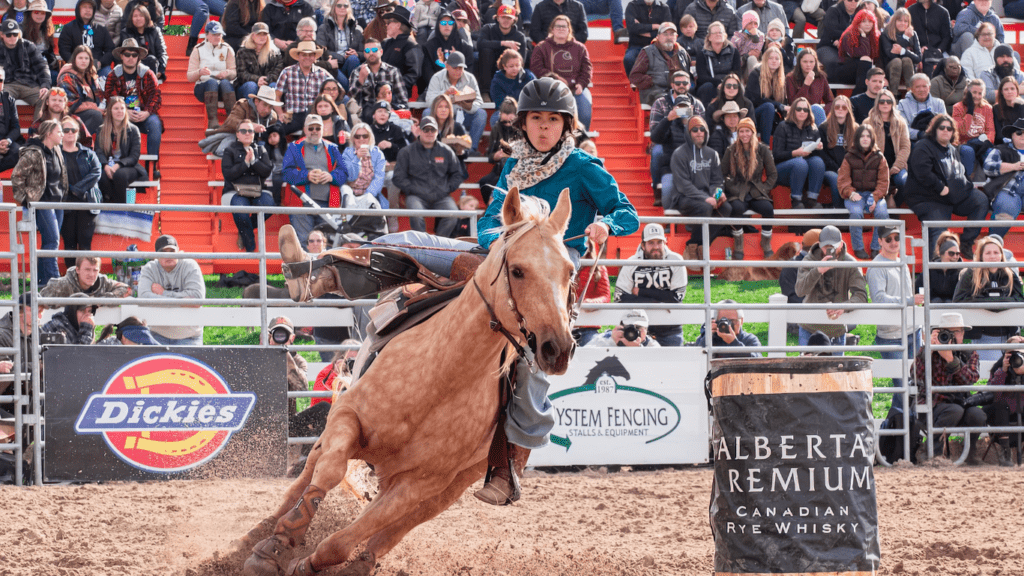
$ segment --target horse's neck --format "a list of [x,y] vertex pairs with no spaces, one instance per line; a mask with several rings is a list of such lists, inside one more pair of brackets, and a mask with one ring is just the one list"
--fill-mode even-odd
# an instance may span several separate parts
[[488,293],[497,291],[484,289],[488,284],[487,278],[493,278],[493,274],[480,273],[486,267],[482,266],[477,271],[475,278],[468,283],[460,295],[441,311],[435,318],[438,332],[429,338],[431,346],[437,347],[439,351],[472,353],[471,357],[464,358],[468,364],[475,364],[491,355],[497,355],[508,342],[501,334],[490,329],[491,318],[484,300],[472,284],[477,281],[491,306],[495,308],[505,302],[504,298]]

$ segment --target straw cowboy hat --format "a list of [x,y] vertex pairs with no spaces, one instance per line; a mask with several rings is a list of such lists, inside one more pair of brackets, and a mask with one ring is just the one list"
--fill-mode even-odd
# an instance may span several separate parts
[[324,50],[311,41],[302,41],[297,44],[297,46],[290,49],[289,54],[291,58],[297,60],[299,53],[315,53],[316,58],[320,58]]
[[931,327],[934,329],[960,329],[969,330],[973,327],[964,324],[964,320],[962,314],[958,313],[943,313],[940,317],[939,323]]
[[256,94],[248,94],[248,97],[258,99],[272,106],[283,106],[282,102],[276,100],[276,91],[271,86],[261,86]]
[[26,9],[27,12],[32,12],[36,11],[40,12],[51,13],[51,11],[44,0],[34,0],[29,3]]
[[148,56],[148,49],[141,47],[135,39],[131,38],[127,38],[123,42],[121,46],[113,50],[113,57],[120,60],[123,52],[127,50],[135,51],[139,53],[139,59],[140,61]]
[[746,108],[739,108],[739,105],[734,101],[728,101],[721,109],[714,112],[713,117],[714,121],[718,122],[723,115],[733,113],[738,114],[741,119],[746,116],[748,112]]

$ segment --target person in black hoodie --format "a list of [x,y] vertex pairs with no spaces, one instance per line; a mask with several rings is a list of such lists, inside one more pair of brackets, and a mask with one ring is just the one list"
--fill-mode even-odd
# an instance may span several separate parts
[[[42,123],[35,137],[29,139],[20,152],[20,158],[11,178],[16,199],[21,192],[26,195],[23,205],[27,206],[29,199],[38,196],[39,202],[62,202],[68,189],[68,177],[59,148],[62,140],[61,124],[51,119]],[[58,250],[60,239],[59,233],[60,219],[54,209],[36,210],[36,224],[41,237],[41,250]],[[37,258],[36,267],[39,285],[45,286],[49,280],[60,276],[56,257]]]
[[[236,141],[229,145],[222,158],[222,171],[224,179],[224,193],[236,192],[230,201],[232,206],[274,206],[274,201],[272,194],[265,190],[264,181],[271,175],[273,164],[269,154],[263,146],[254,140],[254,124],[249,120],[243,120],[236,130]],[[254,230],[258,223],[256,214],[234,213],[233,218],[239,233],[239,243],[248,253],[256,250]],[[253,186],[258,196],[251,196]],[[244,196],[242,188],[246,188]]]
[[[966,174],[957,148],[953,143],[957,141],[957,130],[955,121],[947,114],[939,114],[933,118],[924,137],[913,147],[908,164],[908,177],[906,185],[906,202],[920,221],[949,220],[953,214],[965,217],[969,220],[984,220],[989,208],[988,199],[982,191],[975,189]],[[961,251],[967,260],[973,260],[972,245],[980,234],[980,228],[965,228],[962,238]],[[933,226],[929,231],[929,251],[934,251],[941,229]]]
[[940,4],[932,0],[919,0],[908,8],[910,14],[912,27],[919,37],[923,61],[923,72],[930,76],[943,55],[950,52],[952,41],[951,17],[947,9]]
[[303,0],[268,0],[261,13],[260,20],[268,25],[272,39],[280,51],[284,54],[290,43],[298,39],[296,31],[298,23],[302,18],[314,16],[314,11],[311,5]]
[[[384,15],[387,28],[387,36],[382,45],[382,61],[397,68],[402,76],[404,87],[407,94],[411,94],[422,74],[424,67],[424,52],[411,34],[411,28],[408,9],[398,6],[393,11]],[[467,59],[472,57],[471,49]],[[427,76],[424,82],[430,82]],[[420,90],[421,95],[425,90]]]
[[521,54],[524,63],[529,61],[530,44],[523,32],[516,27],[516,11],[514,7],[502,5],[497,10],[496,22],[484,25],[481,29],[477,43],[479,54],[476,77],[481,80],[481,89],[483,93],[489,95],[490,91],[490,80],[494,77],[497,70],[497,62],[504,51],[511,48],[517,51]]
[[104,78],[110,71],[113,59],[113,51],[115,47],[106,26],[93,26],[92,21],[98,4],[96,0],[79,0],[76,5],[75,12],[76,18],[62,28],[58,42],[58,48],[61,59],[65,62],[70,62],[73,49],[79,45],[87,45],[92,51],[99,75]]
[[127,38],[134,38],[141,48],[146,48],[149,52],[141,62],[149,67],[163,81],[166,77],[166,70],[168,59],[167,51],[161,27],[155,25],[147,8],[141,5],[136,5],[129,16],[129,24],[123,28],[122,37]]
[[221,22],[225,30],[224,41],[237,53],[241,46],[243,39],[251,33],[252,27],[260,18],[263,3],[259,0],[227,0]]
[[[338,64],[339,78],[345,90],[349,90],[349,83],[348,78],[363,60],[363,29],[358,23],[352,14],[351,4],[350,0],[333,0],[330,12],[316,32],[316,42],[318,46],[323,47],[328,57],[334,59]],[[343,104],[338,102],[339,107]]]
[[391,106],[385,101],[378,101],[374,106],[371,126],[376,144],[384,154],[385,160],[390,163],[395,162],[399,151],[410,142],[404,131],[397,125],[390,121]]
[[[50,321],[40,327],[40,332],[61,333],[65,335],[67,344],[88,345],[93,344],[95,325],[94,315],[98,306],[90,304],[66,305],[63,310],[54,314]],[[84,292],[70,296],[84,298],[88,297]]]
[[[17,164],[19,150],[24,141],[20,131],[20,126],[15,98],[4,90],[0,95],[0,173],[12,168]],[[5,71],[0,68],[0,84],[5,78]]]
[[[474,69],[473,54],[474,50],[472,45],[468,43],[455,27],[455,20],[452,14],[446,11],[438,17],[438,22],[434,32],[426,42],[424,49],[424,61],[422,67],[422,73],[419,79],[420,92],[425,93],[427,85],[434,74],[445,68],[445,64],[451,52],[456,51],[462,53],[466,60],[466,68]],[[390,28],[392,19],[388,19]],[[387,55],[387,47],[384,51]]]
[[[815,125],[810,112],[810,106],[806,98],[800,97],[793,102],[786,119],[776,129],[772,142],[773,155],[778,171],[779,183],[790,185],[793,209],[804,209],[803,192],[806,183],[810,209],[820,209],[821,205],[817,201],[825,174],[825,164],[819,153],[823,148],[819,131]],[[817,147],[810,151],[804,148],[804,143],[818,141]]]

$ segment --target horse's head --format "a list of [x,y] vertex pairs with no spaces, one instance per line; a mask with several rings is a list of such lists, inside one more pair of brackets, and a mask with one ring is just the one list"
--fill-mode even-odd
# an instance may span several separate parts
[[568,304],[574,268],[562,240],[572,212],[568,189],[563,190],[556,206],[547,218],[528,203],[525,208],[517,189],[513,188],[507,195],[503,206],[502,217],[505,226],[502,235],[491,248],[498,270],[492,270],[486,279],[492,286],[494,312],[505,328],[516,337],[522,336],[521,329],[535,338],[536,361],[547,374],[561,374],[566,371],[574,343],[571,333]]

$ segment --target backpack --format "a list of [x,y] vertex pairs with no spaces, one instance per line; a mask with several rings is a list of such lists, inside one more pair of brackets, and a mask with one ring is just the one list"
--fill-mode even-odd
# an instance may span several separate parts
[[[902,436],[878,436],[879,451],[889,464],[894,464],[901,459],[907,460],[904,451],[904,445]],[[881,429],[892,430],[902,429],[904,424],[904,413],[897,406],[891,406],[886,418],[880,426]],[[921,432],[918,422],[915,417],[910,423],[910,456],[909,461],[913,464],[917,464],[916,454],[921,441]]]

